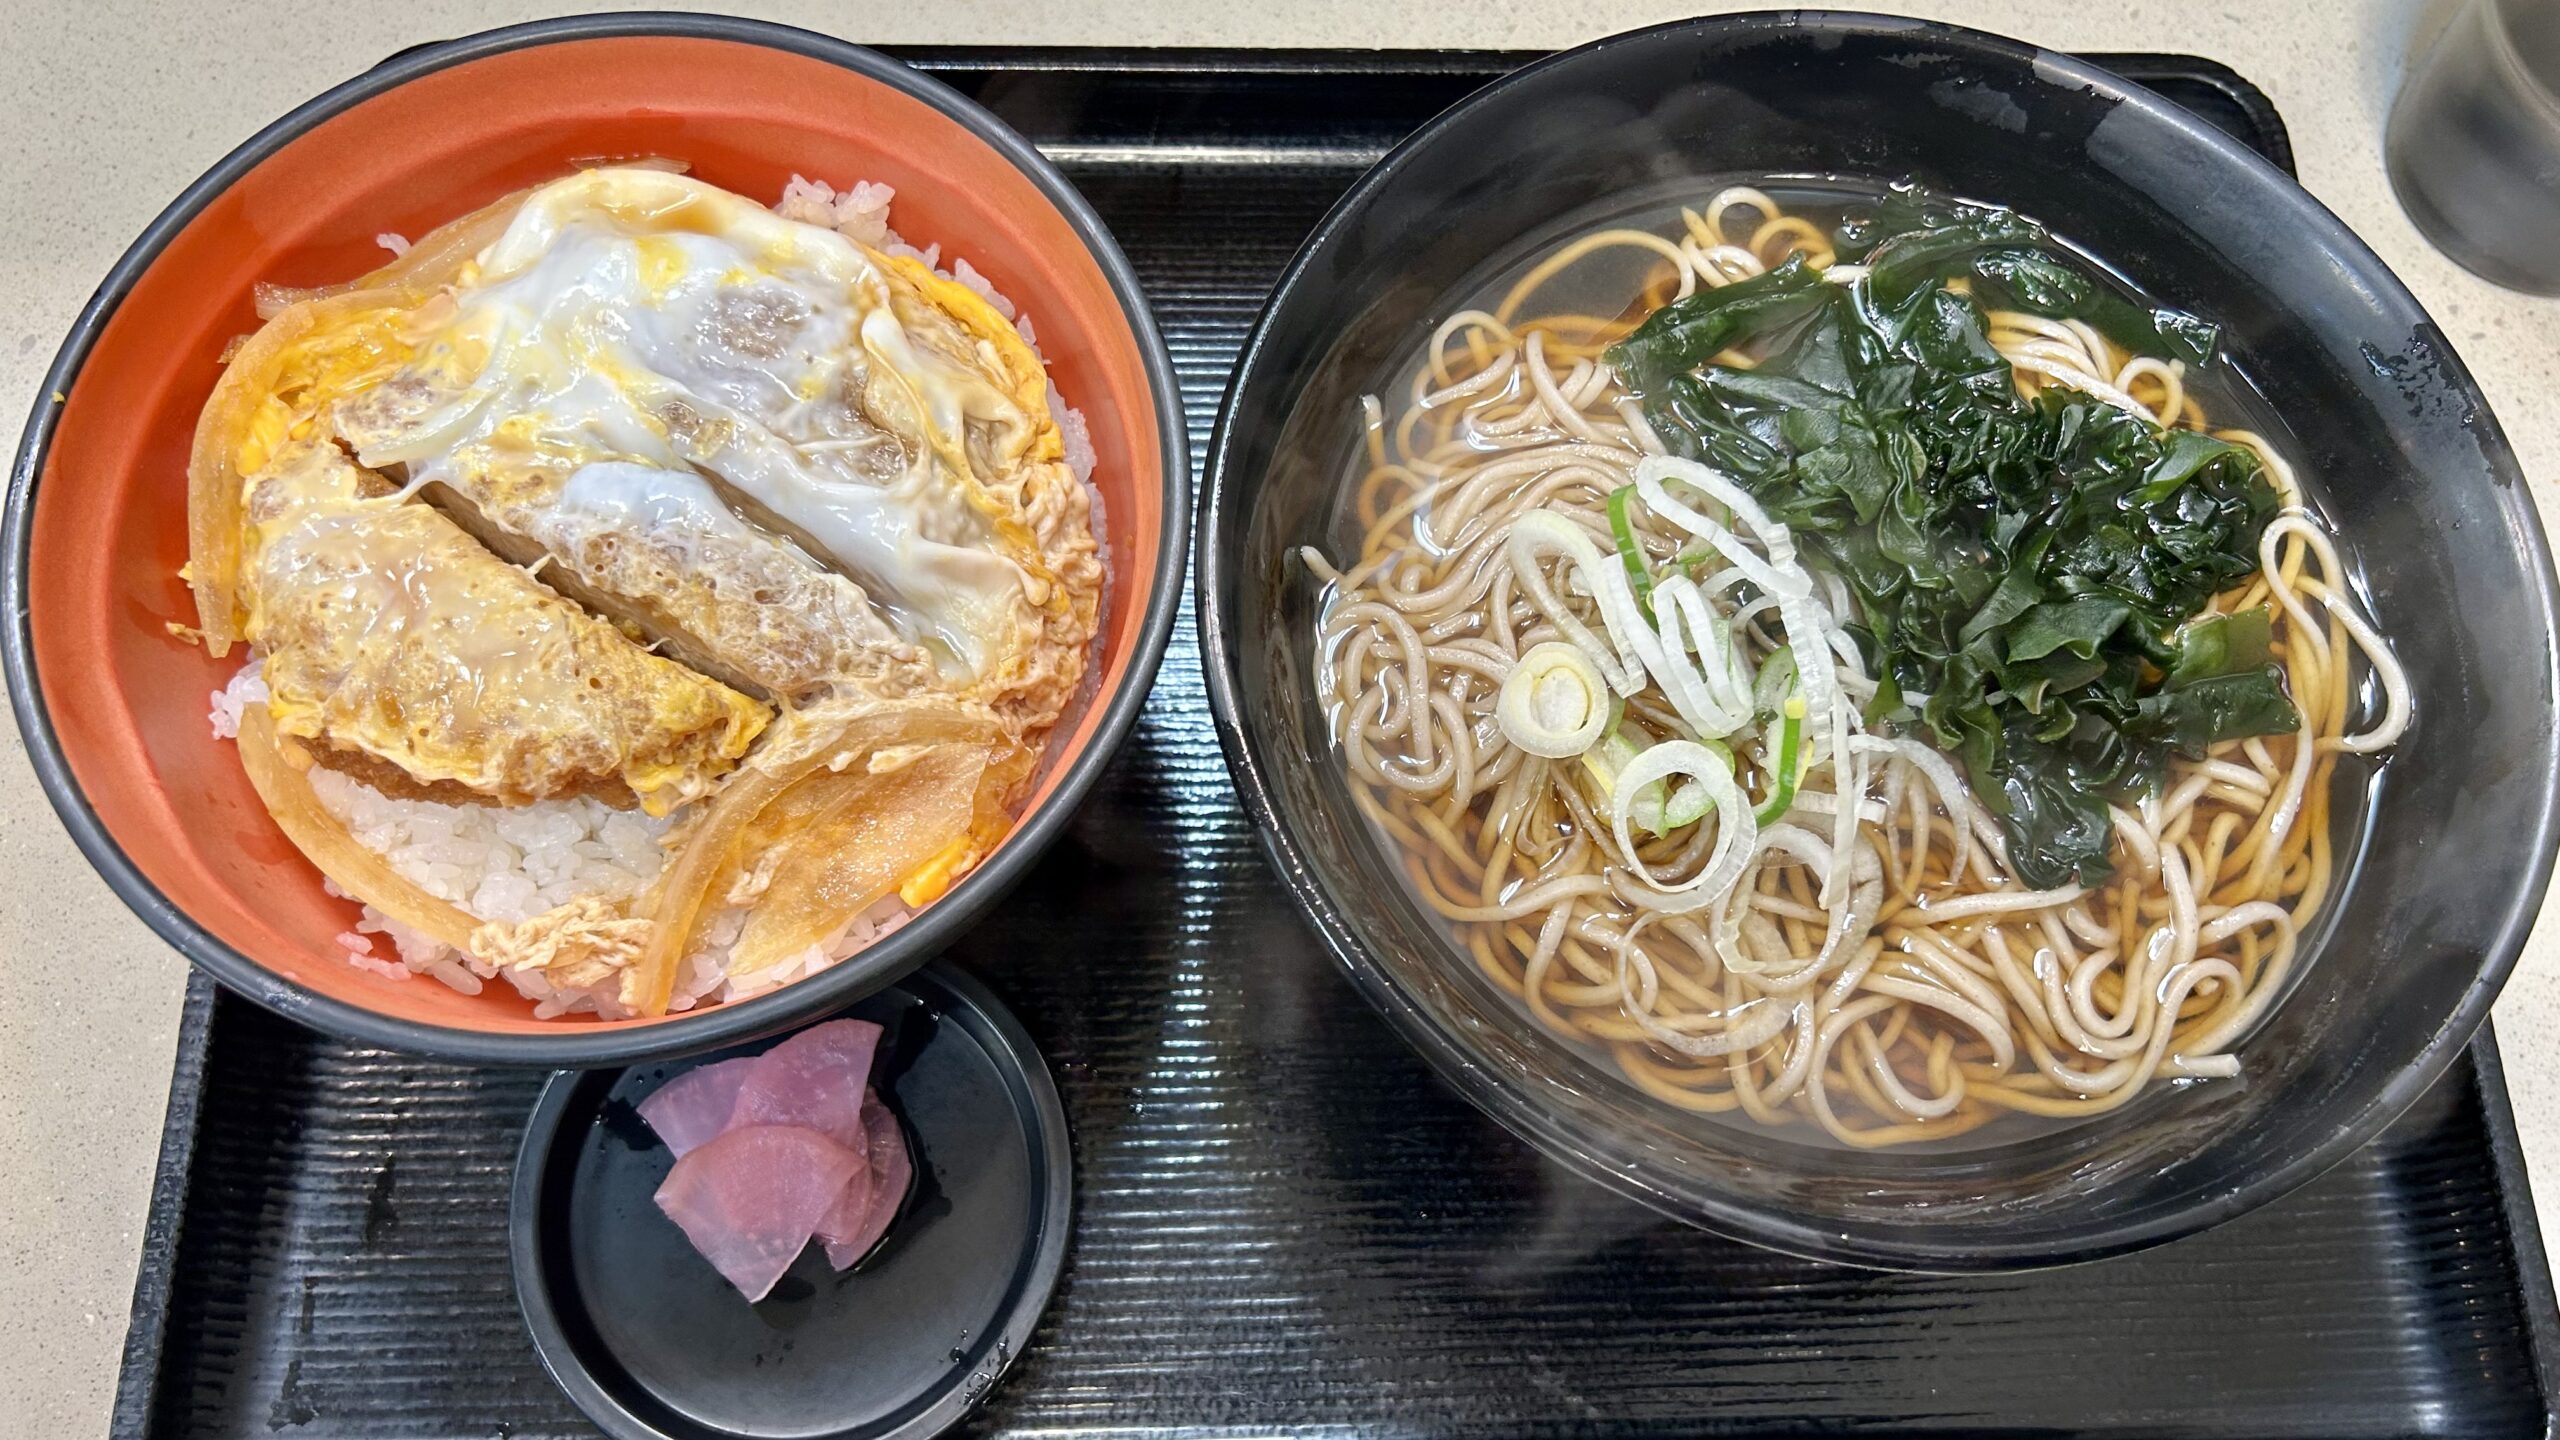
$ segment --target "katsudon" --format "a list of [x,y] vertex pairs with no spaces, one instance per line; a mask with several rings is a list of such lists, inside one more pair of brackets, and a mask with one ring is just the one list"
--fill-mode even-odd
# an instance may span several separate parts
[[1085,681],[1105,583],[1082,421],[1051,383],[1029,321],[964,260],[906,246],[889,224],[886,187],[797,181],[773,209],[661,165],[588,168],[459,217],[361,278],[315,290],[262,292],[263,327],[237,343],[199,425],[190,467],[188,569],[202,644],[217,657],[246,653],[213,713],[279,827],[359,910],[340,942],[350,962],[397,980],[428,975],[469,991],[503,977],[549,1014],[648,1015],[757,994],[829,966],[940,896],[992,851],[1027,796],[1045,744]]

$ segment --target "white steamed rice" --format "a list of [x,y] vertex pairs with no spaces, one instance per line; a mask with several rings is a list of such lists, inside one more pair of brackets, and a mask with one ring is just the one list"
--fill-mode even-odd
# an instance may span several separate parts
[[[316,797],[367,848],[384,857],[403,877],[485,921],[521,922],[580,897],[627,900],[651,884],[664,864],[663,840],[673,823],[579,797],[498,808],[393,798],[323,766],[309,771]],[[623,1015],[614,978],[572,991],[559,990],[539,971],[504,970],[400,924],[367,903],[353,928],[335,937],[350,963],[391,980],[427,975],[471,995],[500,973],[535,1005],[538,1018],[591,1011],[611,1019]],[[893,894],[824,941],[763,970],[733,975],[728,970],[749,906],[729,905],[711,915],[704,947],[683,961],[670,1009],[745,999],[819,972],[899,927],[913,913]],[[236,738],[243,708],[268,699],[258,663],[253,660],[211,699],[210,723],[218,738]],[[391,959],[376,948],[375,937],[390,941]]]

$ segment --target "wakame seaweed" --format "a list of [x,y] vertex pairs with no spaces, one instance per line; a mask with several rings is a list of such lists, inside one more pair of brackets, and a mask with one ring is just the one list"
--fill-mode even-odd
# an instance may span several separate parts
[[[2108,802],[2158,782],[2170,757],[2226,739],[2293,731],[2299,722],[2269,654],[2265,613],[2194,619],[2213,596],[2256,570],[2258,539],[2278,502],[2253,452],[2193,431],[2171,430],[2058,385],[2025,399],[1987,336],[1984,304],[2085,321],[2133,351],[2208,364],[2217,334],[2192,316],[2137,306],[2057,255],[2043,229],[2015,213],[1899,188],[1836,235],[1839,263],[1864,265],[1863,282],[1835,283],[1797,256],[1762,275],[1665,304],[1609,354],[1667,448],[1732,474],[1854,593],[1859,613],[1853,630],[1881,684],[1869,721],[1913,729],[1959,758],[2006,833],[2013,872],[2035,888],[2103,881],[2110,872]],[[1717,362],[1736,349],[1756,358],[1749,366]]]

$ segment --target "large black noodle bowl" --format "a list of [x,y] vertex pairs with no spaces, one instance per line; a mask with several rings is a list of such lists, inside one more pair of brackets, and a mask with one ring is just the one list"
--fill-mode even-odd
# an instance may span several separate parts
[[[2069,56],[1946,26],[1858,15],[1762,14],[1683,23],[1602,41],[1521,70],[1442,115],[1371,171],[1307,241],[1249,341],[1215,439],[1196,559],[1202,643],[1223,743],[1273,862],[1362,992],[1468,1098],[1564,1164],[1683,1220],[1795,1253],[1898,1269],[2011,1269],[2119,1254],[2226,1220],[2300,1186],[2377,1133],[2432,1084],[2481,1023],[2527,936],[2552,865],[2559,766],[2553,576],[2540,523],[2513,455],[2461,362],[2410,294],[2339,220],[2267,162],[2178,106]],[[2169,303],[2221,322],[2232,362],[2291,429],[2297,466],[2325,498],[2414,684],[2417,720],[2389,762],[2362,832],[2338,836],[2347,883],[2309,934],[2301,983],[2241,1049],[2243,1079],[2155,1091],[2116,1114],[2012,1143],[1947,1154],[1855,1152],[1677,1110],[1637,1093],[1589,1053],[1542,1030],[1467,962],[1409,892],[1394,858],[1354,808],[1310,684],[1317,586],[1293,551],[1323,543],[1356,436],[1357,398],[1418,342],[1470,274],[1562,216],[1678,182],[1776,174],[1897,178],[2022,209]]]

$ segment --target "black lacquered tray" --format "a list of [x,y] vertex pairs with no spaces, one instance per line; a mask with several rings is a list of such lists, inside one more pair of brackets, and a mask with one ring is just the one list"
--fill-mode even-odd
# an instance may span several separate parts
[[[992,983],[1038,1038],[1065,1098],[1078,1156],[1075,1232],[1056,1304],[973,1428],[984,1434],[1517,1436],[1886,1433],[2160,1436],[2547,1435],[2560,1324],[2490,1037],[2385,1137],[2291,1199],[2194,1239],[2099,1265],[2017,1278],[1891,1277],[1778,1257],[1686,1229],[1561,1173],[1441,1088],[1341,979],[1267,872],[1218,755],[1186,616],[1144,720],[1073,829],[1009,903],[950,956]],[[430,1064],[326,1041],[196,981],[191,993],[113,1432],[120,1437],[593,1435],[540,1370],[516,1316],[504,1232],[509,1172],[541,1075]],[[1476,54],[933,51],[909,56],[984,101],[1053,154],[1113,226],[1149,289],[1178,369],[1196,446],[1205,442],[1231,358],[1271,280],[1331,200],[1402,134],[1524,57]],[[2109,62],[2290,164],[2282,125],[2259,91],[2217,64],[2178,57],[2114,56]]]

